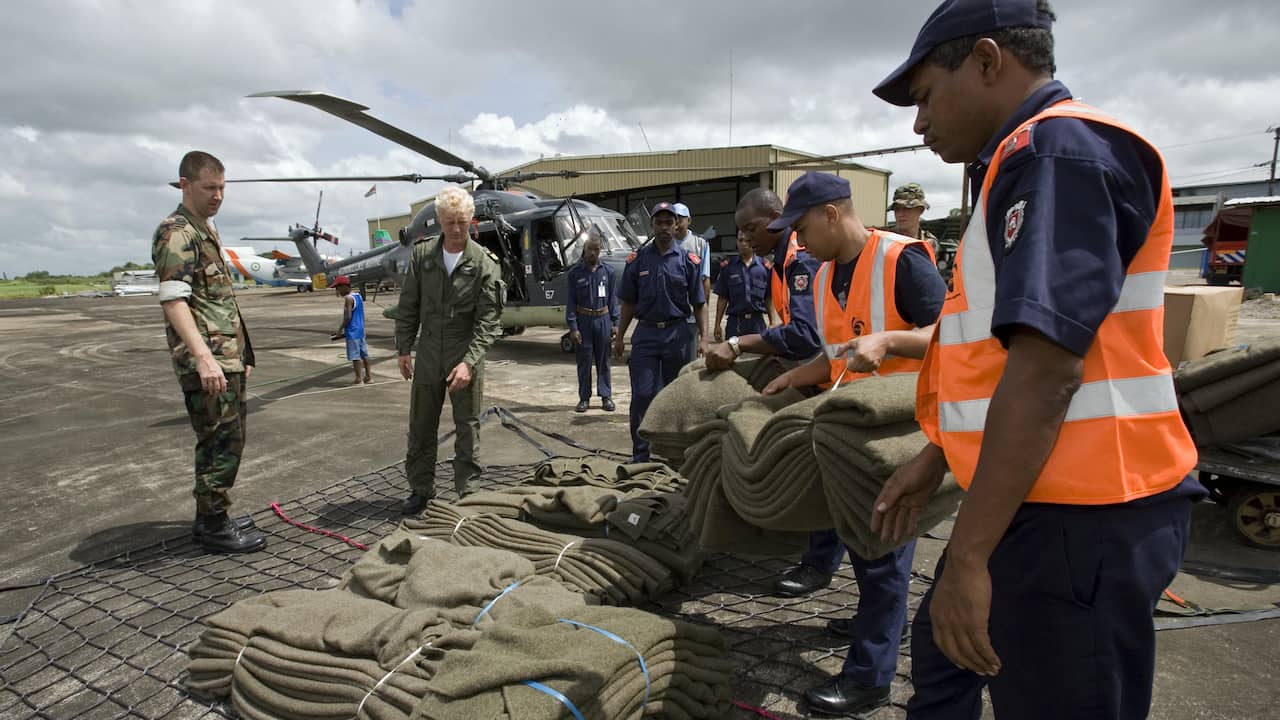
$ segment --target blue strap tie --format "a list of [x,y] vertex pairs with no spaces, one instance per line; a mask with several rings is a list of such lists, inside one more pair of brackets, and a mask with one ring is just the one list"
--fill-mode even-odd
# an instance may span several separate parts
[[529,680],[524,683],[530,687],[544,693],[561,702],[572,714],[578,720],[585,720],[585,718],[568,697],[556,690],[548,686],[533,680]]
[[647,665],[641,653],[630,643],[616,634],[604,629],[580,622],[561,618],[560,622],[593,631],[631,650],[635,653],[646,684],[645,693],[641,706],[642,712],[647,703],[650,693],[650,677]]
[[494,598],[481,610],[472,623],[473,627],[477,625],[482,618],[489,612],[496,603],[522,583],[523,579],[512,583],[505,588],[501,593]]

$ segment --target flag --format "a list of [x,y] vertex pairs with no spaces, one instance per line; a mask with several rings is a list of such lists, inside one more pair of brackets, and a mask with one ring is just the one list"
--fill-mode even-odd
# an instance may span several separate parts
[[372,196],[376,194],[376,183],[364,194],[364,197],[367,198]]

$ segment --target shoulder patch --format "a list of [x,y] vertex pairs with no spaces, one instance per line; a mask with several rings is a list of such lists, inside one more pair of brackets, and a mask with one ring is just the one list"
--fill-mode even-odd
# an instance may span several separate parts
[[797,273],[792,279],[793,289],[797,292],[803,292],[808,289],[810,277],[807,273]]
[[1006,212],[1003,236],[1004,244],[1004,251],[1007,255],[1012,249],[1017,239],[1024,222],[1028,200],[1022,199],[1010,206]]
[[720,264],[720,267],[723,268],[728,266],[730,262],[728,259],[724,259]]
[[170,220],[167,224],[172,227],[179,228],[185,227],[189,224],[187,218],[180,213],[170,216]]
[[1001,149],[1001,154],[1000,158],[1002,162],[1011,156],[1031,146],[1031,135],[1034,124],[1022,129],[1005,141]]
[[627,256],[626,261],[628,263],[630,263],[635,260],[637,256],[637,252],[632,252]]
[[696,254],[692,252],[688,252],[687,256],[693,264],[698,265],[701,263],[701,258]]

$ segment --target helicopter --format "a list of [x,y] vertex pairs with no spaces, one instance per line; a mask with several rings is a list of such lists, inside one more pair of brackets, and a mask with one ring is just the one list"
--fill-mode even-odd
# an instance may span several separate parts
[[[566,327],[564,314],[569,295],[566,271],[579,260],[589,231],[594,228],[603,239],[600,259],[620,276],[627,258],[644,244],[649,234],[647,209],[627,216],[580,199],[551,197],[521,185],[526,182],[548,177],[571,178],[636,170],[557,170],[496,174],[367,113],[368,106],[318,91],[267,91],[247,96],[253,98],[280,98],[315,108],[365,129],[443,165],[458,168],[460,172],[437,175],[404,174],[400,175],[246,179],[227,182],[371,182],[440,180],[471,187],[476,210],[470,236],[497,259],[507,291],[503,317],[504,335],[518,335],[530,326]],[[352,257],[325,264],[314,247],[320,227],[292,226],[289,231],[310,273],[332,279],[340,270],[356,284],[402,278],[408,267],[415,243],[441,235],[433,201],[426,204],[400,232],[398,241]],[[803,169],[821,169],[843,159],[919,149],[922,145],[805,159]],[[559,339],[562,350],[572,353],[574,346],[567,332]],[[799,165],[790,160],[765,168],[739,168],[744,172]],[[714,236],[713,229],[702,232],[703,237]]]

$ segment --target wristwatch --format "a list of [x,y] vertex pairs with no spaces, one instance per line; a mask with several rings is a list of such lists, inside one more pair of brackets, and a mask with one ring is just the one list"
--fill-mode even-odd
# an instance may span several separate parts
[[735,358],[740,356],[742,351],[741,351],[739,343],[740,341],[738,336],[731,336],[727,341],[727,342],[731,349]]

